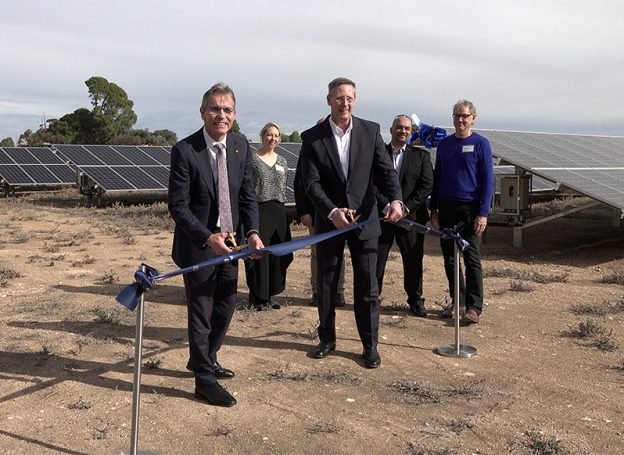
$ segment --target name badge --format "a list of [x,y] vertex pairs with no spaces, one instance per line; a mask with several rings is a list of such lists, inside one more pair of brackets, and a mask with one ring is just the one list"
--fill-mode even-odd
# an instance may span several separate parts
[[284,172],[285,172],[284,166],[283,168],[281,165],[276,164],[275,167],[276,170],[283,173]]
[[466,146],[462,146],[462,153],[473,153],[474,151],[474,145],[464,145]]

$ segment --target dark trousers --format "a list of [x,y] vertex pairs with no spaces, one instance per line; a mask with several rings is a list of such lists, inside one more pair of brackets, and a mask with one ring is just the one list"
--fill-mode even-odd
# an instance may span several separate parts
[[[251,300],[258,303],[267,303],[271,297],[280,293],[285,289],[286,269],[292,260],[292,255],[280,256],[265,254],[259,260],[246,260],[246,274]],[[289,227],[284,204],[278,201],[269,201],[258,204],[259,212],[259,234],[262,241],[265,246],[281,243],[290,239]]]
[[348,233],[324,241],[317,244],[318,309],[320,322],[318,329],[320,342],[332,342],[336,341],[335,316],[335,307],[340,271],[343,261],[345,237],[350,251],[353,269],[354,291],[354,311],[358,332],[365,350],[376,349],[378,340],[379,322],[379,295],[376,277],[377,251],[378,241],[377,237],[367,240],[360,240],[355,233]]
[[233,261],[216,267],[214,271],[206,281],[196,282],[192,273],[184,275],[188,314],[188,333],[191,363],[195,373],[196,384],[215,382],[213,366],[217,361],[217,354],[223,342],[236,305],[238,269],[237,262]]
[[403,282],[408,304],[411,305],[419,301],[424,301],[423,294],[423,268],[424,246],[424,234],[406,230],[390,223],[382,223],[382,233],[379,239],[377,267],[377,278],[380,295],[381,294],[387,259],[393,243],[395,240],[398,247],[402,258],[403,268]]
[[[479,315],[483,306],[483,277],[480,252],[481,238],[474,233],[474,222],[480,207],[478,202],[470,203],[445,200],[438,201],[439,222],[441,228],[452,228],[462,220],[465,224],[460,236],[470,244],[463,253],[465,269],[465,279],[460,269],[460,305],[465,305],[466,309],[474,308]],[[455,303],[454,288],[454,265],[455,261],[454,250],[454,241],[442,239],[440,241],[443,255],[445,272],[449,283],[449,290],[451,297]]]

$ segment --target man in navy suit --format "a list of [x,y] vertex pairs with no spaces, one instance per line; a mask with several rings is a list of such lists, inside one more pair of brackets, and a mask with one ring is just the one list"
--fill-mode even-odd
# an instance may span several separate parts
[[[409,214],[407,218],[420,224],[425,225],[429,219],[429,214],[425,203],[431,193],[433,184],[433,168],[429,152],[423,148],[416,147],[406,144],[412,133],[412,120],[406,115],[398,115],[394,119],[390,129],[391,135],[391,142],[386,146],[388,155],[392,159],[400,181],[404,204]],[[402,227],[389,223],[383,223],[379,242],[377,268],[377,279],[381,295],[385,268],[389,252],[395,240],[402,258],[404,277],[404,286],[410,311],[414,315],[421,317],[427,317],[423,295],[423,274],[424,234],[406,230]],[[377,204],[383,215],[386,211],[390,201],[381,192],[377,191]]]
[[[204,94],[200,110],[204,125],[202,129],[177,143],[172,149],[168,199],[169,211],[175,223],[172,258],[179,267],[187,267],[216,256],[230,254],[233,250],[227,239],[231,233],[221,230],[218,191],[217,153],[221,147],[225,147],[232,224],[234,228],[244,226],[246,231],[237,233],[239,237],[244,233],[250,248],[262,248],[263,244],[258,234],[258,211],[254,186],[252,180],[252,153],[248,142],[243,137],[228,133],[236,117],[236,98],[230,87],[218,82]],[[220,406],[233,406],[237,401],[216,380],[234,377],[234,372],[218,364],[217,354],[222,344],[236,304],[238,265],[236,260],[183,275],[188,309],[188,331],[190,354],[189,368],[195,374],[195,397],[210,404]]]
[[[322,122],[302,133],[302,147],[300,155],[303,185],[306,193],[316,210],[314,227],[317,234],[348,226],[350,210],[354,210],[361,220],[378,217],[374,182],[382,193],[391,201],[384,220],[392,222],[399,220],[403,213],[401,192],[397,174],[386,151],[378,124],[352,116],[356,101],[356,87],[354,82],[346,78],[336,78],[328,84],[327,103],[330,107],[330,116]],[[364,365],[369,368],[377,368],[382,361],[377,351],[379,321],[378,287],[376,278],[377,240],[381,232],[380,223],[376,221],[367,225],[360,230],[332,238],[317,245],[318,308],[320,320],[318,330],[320,342],[310,355],[315,358],[325,358],[336,348],[335,313],[338,279],[344,252],[345,238],[349,247],[353,267],[354,287],[354,307],[356,323],[363,348]]]

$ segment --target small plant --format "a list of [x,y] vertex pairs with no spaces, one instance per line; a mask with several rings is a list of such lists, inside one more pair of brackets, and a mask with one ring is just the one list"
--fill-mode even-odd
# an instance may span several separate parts
[[146,361],[145,361],[143,365],[145,368],[152,369],[157,369],[161,367],[162,361],[160,358],[151,358]]
[[457,451],[449,449],[426,449],[418,447],[412,442],[410,442],[409,447],[409,455],[452,455],[457,453]]
[[77,410],[89,409],[93,406],[92,405],[89,401],[85,400],[82,396],[77,401],[68,405],[68,409]]
[[0,268],[0,287],[6,286],[9,280],[23,276],[17,271],[12,269],[1,267]]
[[60,249],[60,248],[57,244],[49,245],[48,246],[47,241],[44,245],[44,249],[43,247],[44,252],[51,253],[57,253]]
[[75,261],[71,263],[72,268],[73,267],[78,267],[95,263],[96,259],[91,256],[87,254],[81,259]]
[[48,345],[43,345],[41,349],[40,354],[45,357],[46,357],[50,356],[52,352]]
[[407,328],[407,323],[404,317],[394,316],[390,319],[382,319],[381,324],[388,327],[400,329],[404,329]]
[[571,310],[574,314],[579,315],[584,315],[603,316],[608,313],[608,306],[604,305],[581,303],[582,304],[577,304],[572,307]]
[[619,345],[613,338],[613,330],[610,330],[609,333],[604,333],[598,336],[595,342],[595,346],[599,349],[603,351],[612,352],[616,351],[619,347]]
[[9,235],[11,238],[11,242],[14,243],[18,244],[27,242],[29,239],[28,235],[20,231],[11,231],[10,230]]
[[527,446],[532,450],[534,455],[567,455],[569,452],[562,447],[560,440],[552,436],[547,436],[542,432],[532,431],[528,431],[525,433],[529,440]]
[[606,275],[604,275],[600,281],[602,282],[600,283],[611,284],[624,285],[624,271],[622,270],[615,270],[610,273]]
[[98,322],[108,323],[113,324],[118,324],[121,319],[119,312],[115,309],[102,307],[98,307],[94,310]]
[[535,272],[529,276],[531,281],[542,284],[555,283],[564,283],[568,282],[568,273],[550,275],[546,275]]
[[589,338],[598,336],[602,335],[606,333],[606,328],[590,319],[588,319],[579,323],[578,327],[572,334],[580,338]]
[[119,277],[113,270],[109,270],[104,273],[104,275],[101,279],[102,282],[108,284],[112,284],[119,281]]
[[509,290],[513,292],[530,292],[536,289],[533,286],[526,284],[521,281],[511,281]]
[[312,434],[327,433],[325,434],[332,433],[338,433],[343,429],[340,426],[329,423],[321,422],[323,423],[318,423],[307,429],[308,432]]
[[417,404],[436,403],[440,403],[440,396],[429,388],[414,381],[402,380],[388,386],[396,390],[405,396],[407,402]]

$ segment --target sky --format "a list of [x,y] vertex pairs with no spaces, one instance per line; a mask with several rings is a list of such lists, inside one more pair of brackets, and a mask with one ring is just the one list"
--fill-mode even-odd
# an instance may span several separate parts
[[470,2],[450,0],[389,2],[377,0],[288,1],[282,0],[217,2],[209,0],[148,1],[144,0],[0,0],[0,139],[9,136],[16,140],[27,129],[36,130],[43,119],[56,118],[90,104],[84,80],[99,75],[121,86],[133,102],[138,121],[134,128],[171,129],[182,139],[203,126],[198,111],[202,95],[213,83],[222,81],[232,86],[237,98],[237,121],[250,140],[257,140],[260,128],[268,121],[277,122],[285,133],[305,130],[330,111],[325,99],[329,80],[342,75],[358,83],[354,115],[380,123],[385,138],[394,115],[416,113],[428,125],[451,126],[451,107],[462,97],[475,103],[478,114],[475,128],[522,131],[624,136],[623,108],[624,82],[624,2],[619,0],[482,0]]

